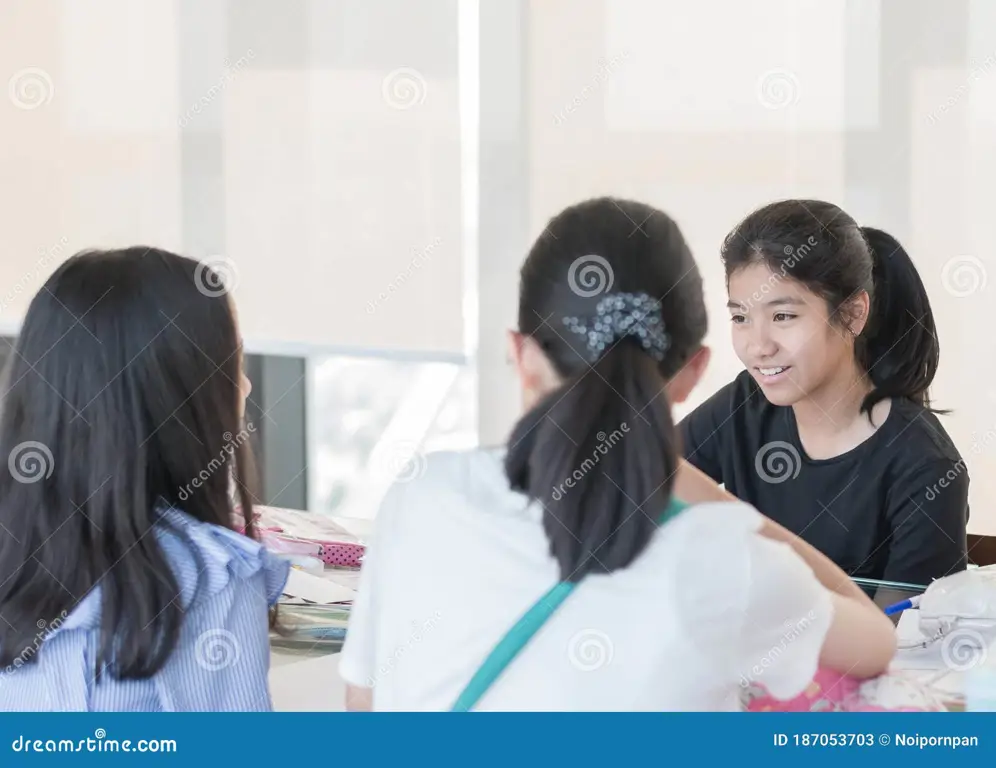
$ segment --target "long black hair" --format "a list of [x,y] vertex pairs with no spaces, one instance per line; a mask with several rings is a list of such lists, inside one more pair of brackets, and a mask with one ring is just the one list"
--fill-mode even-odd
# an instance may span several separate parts
[[833,203],[816,200],[783,200],[766,205],[749,214],[727,235],[721,252],[728,280],[736,270],[761,261],[774,273],[797,281],[826,301],[831,321],[843,327],[850,321],[849,302],[863,290],[870,296],[870,315],[863,330],[854,341],[857,365],[869,376],[873,389],[863,400],[860,411],[869,413],[875,404],[887,398],[903,398],[930,409],[929,390],[939,364],[939,346],[935,324],[927,293],[909,254],[893,236],[881,230],[857,225],[855,220]]
[[[231,480],[235,481],[248,535],[253,536],[248,445],[232,437],[240,432],[239,380],[242,348],[228,294],[218,288],[222,277],[207,265],[155,248],[137,247],[122,250],[81,252],[60,266],[32,300],[8,364],[0,425],[0,539],[0,666],[8,665],[37,638],[40,622],[67,615],[95,586],[101,589],[101,639],[94,669],[120,679],[144,679],[159,671],[178,642],[183,615],[178,584],[153,528],[165,520],[157,511],[165,502],[201,521],[232,528]],[[227,450],[227,467],[213,470]],[[183,492],[195,477],[200,481],[193,492]]]
[[[701,345],[708,329],[701,278],[678,225],[661,211],[639,202],[602,197],[571,206],[550,220],[521,269],[517,328],[541,346],[563,383],[526,414],[514,428],[508,444],[506,471],[512,487],[544,505],[543,525],[563,580],[578,580],[588,572],[608,572],[628,566],[644,549],[669,501],[681,450],[664,385]],[[584,338],[566,326],[575,317],[595,327],[598,302],[619,294],[640,295],[657,304],[669,346],[660,361],[642,347],[636,334],[610,342],[594,361]],[[637,317],[637,325],[650,325],[650,318]]]

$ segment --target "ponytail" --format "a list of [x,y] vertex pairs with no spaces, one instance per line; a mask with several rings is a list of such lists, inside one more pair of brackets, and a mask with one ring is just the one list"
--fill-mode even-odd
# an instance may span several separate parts
[[589,573],[607,573],[629,566],[648,544],[670,499],[679,457],[678,439],[658,362],[629,337],[611,346],[593,365],[569,377],[519,421],[511,436],[504,466],[512,488],[543,505],[543,525],[563,581],[577,581]]
[[869,412],[876,403],[887,398],[903,398],[930,409],[928,390],[936,373],[939,361],[939,346],[933,315],[925,288],[909,255],[897,240],[884,231],[863,226],[861,230],[873,254],[873,291],[869,321],[856,346],[857,361],[868,374],[874,387],[862,404],[861,410]]

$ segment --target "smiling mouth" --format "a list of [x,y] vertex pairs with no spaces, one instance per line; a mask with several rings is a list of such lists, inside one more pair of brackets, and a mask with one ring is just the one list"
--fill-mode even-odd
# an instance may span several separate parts
[[789,370],[790,370],[791,366],[772,366],[770,367],[758,367],[754,368],[765,378],[771,378],[784,373]]

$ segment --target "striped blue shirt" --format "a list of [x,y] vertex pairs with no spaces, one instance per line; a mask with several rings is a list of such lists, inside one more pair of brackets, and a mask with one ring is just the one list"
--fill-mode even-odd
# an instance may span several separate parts
[[[93,677],[100,638],[100,586],[96,587],[66,616],[40,623],[36,643],[28,646],[9,668],[0,669],[0,711],[268,711],[272,709],[268,680],[270,658],[268,608],[278,599],[286,582],[289,565],[249,538],[217,526],[202,523],[175,509],[162,513],[173,525],[156,530],[181,590],[177,598],[185,611],[179,642],[163,668],[151,679],[118,681],[104,673],[98,683]],[[37,656],[32,663],[24,663],[31,654]]]

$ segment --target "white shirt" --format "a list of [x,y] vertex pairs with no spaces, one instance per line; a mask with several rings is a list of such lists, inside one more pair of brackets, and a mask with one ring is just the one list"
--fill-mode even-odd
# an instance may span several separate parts
[[[801,693],[816,674],[820,650],[833,615],[829,594],[789,546],[758,535],[762,517],[746,503],[694,504],[661,528],[635,562],[625,569],[584,579],[478,703],[476,710],[714,711],[738,709],[741,687],[757,681],[785,699]],[[448,710],[500,638],[560,577],[541,524],[542,510],[508,487],[499,452],[477,451],[430,454],[420,477],[393,486],[378,515],[375,538],[367,552],[339,668],[347,683],[372,688],[375,710]]]

